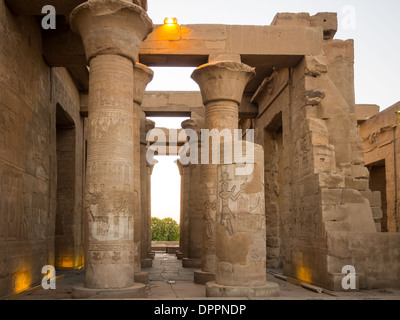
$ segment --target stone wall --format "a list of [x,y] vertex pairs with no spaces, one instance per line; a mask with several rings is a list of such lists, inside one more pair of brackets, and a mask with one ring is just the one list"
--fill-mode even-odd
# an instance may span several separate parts
[[342,41],[325,38],[320,55],[305,56],[296,68],[275,70],[271,77],[266,79],[253,99],[259,105],[259,115],[255,122],[255,141],[265,147],[265,178],[267,233],[267,266],[271,268],[283,267],[286,275],[333,290],[341,290],[342,268],[349,264],[356,268],[359,287],[364,288],[382,287],[391,283],[395,286],[399,284],[399,257],[396,245],[400,238],[398,234],[386,237],[378,232],[382,215],[380,193],[369,188],[370,175],[364,161],[364,153],[359,135],[354,97],[354,54],[353,41]]
[[[376,212],[377,217],[383,216],[386,218],[382,222],[382,231],[396,232],[400,232],[400,204],[399,200],[400,194],[400,131],[398,127],[400,123],[400,115],[395,113],[400,110],[400,103],[395,104],[365,121],[360,124],[360,136],[362,140],[362,144],[365,154],[365,161],[372,174],[371,179],[378,179],[371,182],[376,190],[379,186],[386,187],[386,194],[382,198],[384,204],[386,204],[384,215],[380,211]],[[380,180],[377,176],[381,166],[384,176]]]
[[76,134],[79,135],[79,97],[71,79],[64,70],[51,70],[42,59],[41,50],[41,32],[38,21],[33,17],[15,17],[5,5],[4,1],[0,1],[0,181],[0,298],[26,289],[33,284],[40,283],[42,278],[41,270],[44,265],[55,265],[55,239],[57,164],[56,143],[56,103],[66,108],[76,122]]

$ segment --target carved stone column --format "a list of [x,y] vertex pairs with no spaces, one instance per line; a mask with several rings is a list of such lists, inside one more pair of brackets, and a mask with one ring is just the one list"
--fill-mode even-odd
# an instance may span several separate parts
[[[188,230],[187,257],[182,259],[182,266],[185,268],[201,268],[203,221],[203,204],[199,196],[202,192],[201,185],[201,165],[198,163],[190,163],[190,186],[188,200],[190,204],[188,210]],[[202,126],[200,120],[190,119],[182,122],[182,128],[187,130],[189,138],[190,152],[197,152],[198,161],[200,159],[201,147],[201,132]],[[197,141],[191,141],[190,134],[188,130],[192,130],[192,133],[196,133]]]
[[71,29],[81,35],[85,49],[88,64],[90,68],[89,93],[88,142],[85,206],[85,281],[83,285],[74,287],[71,295],[75,298],[88,298],[94,296],[99,298],[146,297],[145,285],[134,282],[134,193],[133,176],[134,172],[133,151],[133,69],[140,45],[152,29],[152,24],[146,13],[141,7],[125,1],[115,0],[108,1],[100,0],[91,0],[77,7],[71,14]]
[[[199,85],[206,110],[205,113],[206,129],[212,130],[215,129],[221,132],[226,129],[229,130],[233,140],[233,130],[238,128],[239,107],[245,87],[250,79],[255,75],[254,69],[246,65],[239,62],[227,61],[218,61],[203,65],[196,69],[192,75],[193,80]],[[216,243],[216,215],[217,193],[217,164],[213,164],[211,157],[213,148],[218,147],[210,144],[209,160],[209,164],[202,164],[203,201],[204,211],[204,223],[202,261],[202,269],[194,272],[194,277],[195,283],[204,284],[215,279],[216,265],[215,257]]]
[[[241,141],[241,148],[235,147],[233,151],[234,156],[228,155],[226,160],[223,150],[225,146],[221,146],[221,160],[218,166],[218,183],[216,229],[216,281],[206,283],[206,297],[279,297],[279,284],[266,282],[266,227],[264,185],[264,151],[262,147],[246,141]],[[236,159],[247,159],[245,164],[238,164]]]
[[[141,194],[141,177],[146,175],[145,173],[141,173],[141,165],[134,165],[134,179],[133,183],[135,195],[134,208],[134,229],[135,255],[134,259],[135,275],[135,282],[148,283],[148,272],[141,272],[141,262],[142,240],[144,243],[146,239],[142,239],[142,235],[147,235],[146,228],[149,227],[146,215],[142,217]],[[149,82],[153,79],[154,73],[151,69],[144,65],[137,62],[134,67],[134,71],[133,73],[134,79],[133,120],[134,118],[133,126],[134,130],[133,139],[133,144],[134,151],[133,160],[134,164],[140,164],[141,158],[141,148],[140,111],[141,111],[140,107],[142,103],[145,90]]]
[[147,119],[145,113],[141,110],[141,147],[140,154],[141,158],[140,162],[141,170],[141,202],[142,224],[142,228],[141,235],[142,233],[141,258],[141,268],[151,268],[154,255],[151,251],[151,177],[152,165],[148,163],[146,156],[148,144],[146,140],[147,133],[155,127],[155,122]]
[[176,253],[177,258],[180,259],[187,257],[188,243],[188,221],[187,216],[189,201],[188,196],[188,192],[187,187],[189,187],[188,174],[188,169],[190,169],[188,165],[185,166],[181,164],[178,158],[175,162],[177,164],[179,172],[181,178],[180,197],[180,232],[179,245],[179,249]]

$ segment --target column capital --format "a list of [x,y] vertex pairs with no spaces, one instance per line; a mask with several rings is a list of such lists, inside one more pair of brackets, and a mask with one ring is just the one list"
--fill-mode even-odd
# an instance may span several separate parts
[[121,0],[92,0],[82,4],[74,9],[71,13],[70,18],[72,31],[81,35],[85,49],[87,62],[96,56],[105,54],[120,55],[129,58],[132,62],[136,62],[140,46],[142,42],[153,29],[153,25],[145,10],[141,7],[130,2]]
[[148,132],[155,128],[155,122],[151,120],[147,119],[146,118],[145,124],[145,128],[146,136]]
[[247,84],[255,75],[255,69],[243,63],[232,61],[218,61],[214,62],[208,63],[197,68],[193,73],[191,77],[200,87],[204,105],[206,105],[211,102],[226,100],[233,101],[238,104],[241,102],[244,90]]
[[153,80],[154,74],[153,70],[146,66],[140,63],[136,63],[133,68],[134,84],[134,93],[133,91],[134,102],[140,105],[142,104],[143,100],[144,93],[148,84]]
[[181,123],[181,127],[185,130],[189,130],[190,129],[196,131],[197,134],[200,134],[201,132],[202,127],[199,125],[199,121],[194,119],[189,119],[187,120],[186,120]]

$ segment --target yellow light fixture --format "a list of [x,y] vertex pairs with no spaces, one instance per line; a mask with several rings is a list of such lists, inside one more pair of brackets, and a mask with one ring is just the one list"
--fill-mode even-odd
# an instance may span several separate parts
[[168,17],[164,19],[164,24],[167,25],[177,25],[178,23],[178,22],[177,18],[174,18]]

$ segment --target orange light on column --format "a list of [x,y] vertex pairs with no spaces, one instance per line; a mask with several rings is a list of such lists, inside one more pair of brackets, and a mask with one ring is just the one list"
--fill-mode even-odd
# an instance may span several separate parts
[[168,17],[164,19],[164,24],[167,25],[177,25],[178,23],[178,22],[177,18],[174,18]]

